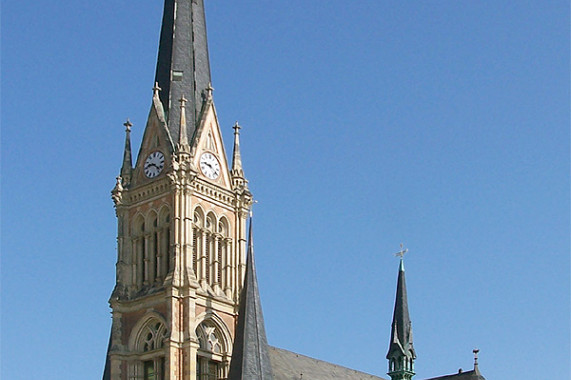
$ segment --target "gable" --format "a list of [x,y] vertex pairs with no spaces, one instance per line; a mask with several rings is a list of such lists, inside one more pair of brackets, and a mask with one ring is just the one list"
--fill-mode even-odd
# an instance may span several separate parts
[[[132,182],[134,186],[147,183],[158,178],[162,178],[171,166],[171,160],[174,147],[167,128],[162,105],[155,95],[147,121],[141,145],[134,168]],[[154,178],[149,178],[145,175],[144,168],[144,163],[151,154],[156,154],[158,151],[164,158],[164,166],[158,176]]]
[[[213,183],[219,186],[229,189],[231,188],[230,171],[219,124],[213,102],[209,99],[206,103],[201,116],[201,121],[193,136],[191,148],[192,164],[197,168],[200,178]],[[213,156],[218,163],[220,168],[219,175],[215,178],[208,177],[209,172],[205,172],[205,167],[201,167],[201,159],[208,159],[213,163]]]

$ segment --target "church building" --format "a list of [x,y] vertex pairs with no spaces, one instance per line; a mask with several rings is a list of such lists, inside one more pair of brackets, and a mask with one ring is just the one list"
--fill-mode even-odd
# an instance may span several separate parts
[[[213,97],[203,0],[164,0],[164,8],[151,106],[141,145],[134,158],[130,140],[131,122],[125,122],[125,139],[122,166],[112,194],[117,220],[117,246],[116,283],[109,301],[112,312],[112,324],[103,380],[187,380],[254,379],[265,380],[378,379],[382,378],[270,346],[267,342],[256,275],[251,210],[253,199],[242,165],[240,147],[240,125],[234,124],[234,141],[230,158],[224,146]],[[413,345],[411,319],[409,315],[403,262],[401,256],[392,326],[387,356],[388,374],[391,380],[413,380],[416,355]],[[478,369],[476,356],[473,370],[436,378],[455,380],[484,380]]]

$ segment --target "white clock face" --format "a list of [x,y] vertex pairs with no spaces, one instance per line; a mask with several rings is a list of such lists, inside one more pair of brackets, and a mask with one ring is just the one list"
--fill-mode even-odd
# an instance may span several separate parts
[[159,175],[164,167],[164,155],[159,151],[155,151],[149,155],[144,164],[144,169],[145,175],[149,178],[153,178]]
[[220,165],[217,159],[213,154],[209,153],[204,153],[200,158],[200,168],[202,172],[207,178],[212,179],[217,179],[220,174]]

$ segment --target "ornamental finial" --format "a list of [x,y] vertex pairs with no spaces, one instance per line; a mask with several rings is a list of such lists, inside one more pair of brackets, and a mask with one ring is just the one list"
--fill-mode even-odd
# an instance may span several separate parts
[[405,249],[403,245],[403,243],[401,243],[400,246],[400,251],[397,252],[393,255],[400,257],[402,259],[404,256],[408,251],[408,249]]
[[130,121],[128,117],[123,125],[125,126],[126,130],[126,132],[130,132],[133,125]]
[[162,90],[159,86],[159,83],[157,82],[155,82],[155,84],[153,88],[153,95],[158,97],[159,96],[159,92]]

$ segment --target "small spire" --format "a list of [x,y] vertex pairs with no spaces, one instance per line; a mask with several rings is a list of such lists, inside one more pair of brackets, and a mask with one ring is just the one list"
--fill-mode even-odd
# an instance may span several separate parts
[[415,375],[414,370],[414,362],[416,355],[413,344],[412,331],[412,324],[409,315],[403,256],[408,250],[401,245],[400,250],[395,255],[400,257],[399,269],[397,283],[397,287],[391,332],[391,338],[388,352],[386,356],[389,362],[389,376],[394,380],[410,380]]
[[177,147],[177,151],[180,152],[189,153],[190,151],[187,134],[186,113],[185,107],[187,100],[183,95],[180,100],[180,116],[179,135],[179,139]]
[[130,135],[131,129],[133,125],[128,118],[124,124],[125,128],[125,133],[126,133],[124,149],[123,161],[121,171],[121,176],[123,180],[124,185],[128,185],[130,182],[133,168],[132,167],[132,161],[131,142]]
[[273,380],[272,372],[260,298],[255,267],[252,226],[252,217],[250,217],[246,270],[243,287],[241,293],[239,310],[228,380]]
[[243,187],[247,188],[247,181],[245,180],[244,173],[242,165],[240,149],[240,131],[241,127],[236,120],[234,127],[232,127],[234,130],[234,141],[233,154],[231,174],[234,187]]

